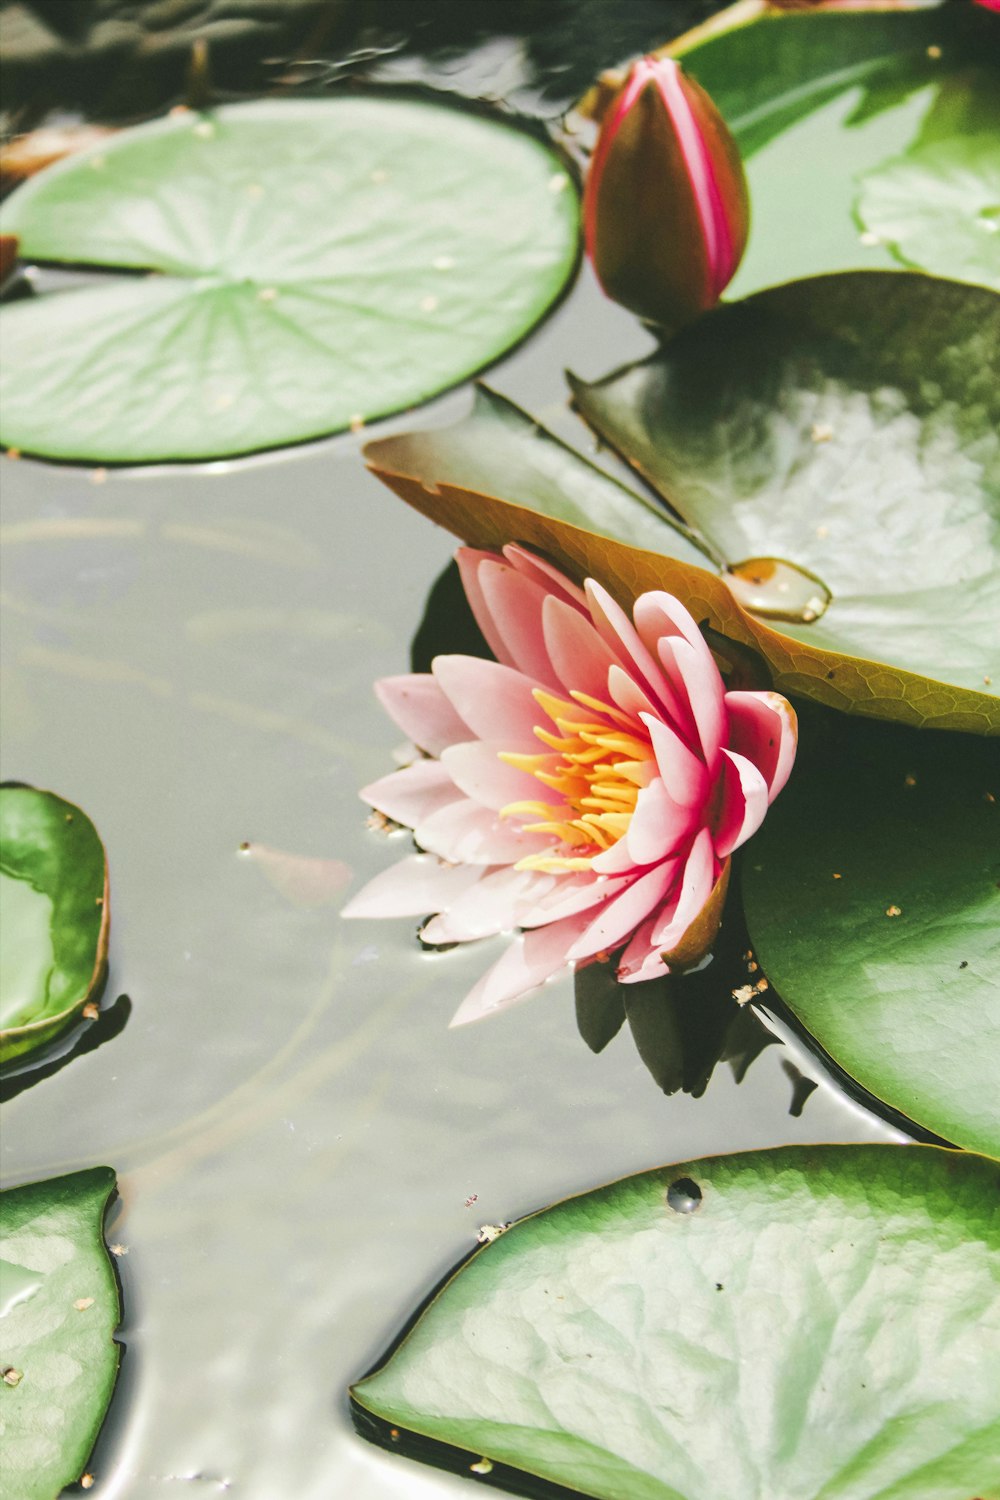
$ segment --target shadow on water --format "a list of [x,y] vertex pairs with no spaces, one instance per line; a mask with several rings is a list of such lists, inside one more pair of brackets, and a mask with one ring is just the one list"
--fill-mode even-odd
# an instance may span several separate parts
[[128,995],[122,994],[93,1021],[84,1021],[58,1040],[55,1047],[59,1050],[45,1049],[40,1057],[34,1056],[3,1070],[0,1076],[0,1103],[5,1103],[39,1082],[59,1072],[75,1059],[93,1051],[116,1038],[123,1030],[131,1015],[132,1003]]
[[[612,6],[605,0],[376,0],[285,0],[282,5],[239,4],[234,0],[194,0],[185,6],[138,6],[128,0],[23,0],[7,26],[4,40],[6,111],[15,130],[29,129],[52,110],[77,110],[94,119],[117,122],[155,113],[183,98],[200,107],[192,82],[192,50],[208,48],[212,100],[304,85],[326,87],[345,78],[372,78],[388,58],[395,77],[405,73],[470,93],[496,91],[499,65],[503,92],[512,105],[554,114],[580,96],[600,70],[680,34],[720,9],[720,0],[631,0],[628,5]],[[489,46],[490,64],[477,71],[474,53]]]

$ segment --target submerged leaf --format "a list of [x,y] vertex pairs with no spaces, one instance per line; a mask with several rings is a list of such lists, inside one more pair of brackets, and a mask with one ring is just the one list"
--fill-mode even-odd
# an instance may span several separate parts
[[0,896],[4,937],[0,970],[0,1062],[7,1062],[52,1040],[78,1016],[88,1001],[97,997],[105,980],[110,912],[105,851],[94,826],[80,809],[51,793],[16,784],[0,785]]
[[578,197],[562,161],[544,140],[502,121],[424,99],[344,96],[326,100],[273,100],[172,117],[126,131],[31,180],[4,205],[3,228],[19,235],[24,258],[164,273],[123,278],[24,300],[4,310],[3,443],[51,457],[127,462],[201,458],[246,452],[338,431],[427,399],[499,357],[529,330],[564,289],[578,255]]
[[1,1390],[4,1454],[0,1492],[7,1500],[50,1500],[81,1477],[112,1396],[121,1352],[112,1335],[120,1319],[118,1285],[103,1240],[104,1214],[116,1182],[111,1168],[99,1167],[1,1192],[2,1258],[0,1262],[0,1356],[3,1365]]
[[790,1147],[690,1162],[624,1179],[521,1220],[462,1266],[428,1305],[388,1361],[353,1388],[356,1421],[365,1435],[405,1451],[411,1433],[436,1442],[416,1448],[422,1457],[453,1467],[486,1461],[497,1481],[531,1495],[545,1493],[542,1480],[599,1500],[750,1500],[761,1496],[861,1500],[892,1493],[894,1500],[993,1500],[1000,1495],[1000,1403],[990,1350],[1000,1326],[996,1281],[1000,1254],[994,1162],[928,1147]]

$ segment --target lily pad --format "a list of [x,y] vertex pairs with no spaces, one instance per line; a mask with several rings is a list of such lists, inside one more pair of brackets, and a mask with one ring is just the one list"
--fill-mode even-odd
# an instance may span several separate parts
[[[404,434],[370,444],[364,451],[374,473],[417,510],[472,545],[498,550],[513,539],[546,553],[572,576],[597,578],[627,607],[643,589],[666,589],[681,598],[700,622],[765,663],[777,689],[860,714],[976,733],[1000,733],[1000,700],[988,682],[989,645],[996,635],[998,460],[1000,441],[991,423],[1000,403],[999,385],[985,369],[1000,301],[991,293],[898,273],[891,276],[836,277],[763,295],[741,308],[716,311],[657,359],[664,362],[690,349],[685,375],[701,370],[700,400],[672,424],[692,494],[728,484],[728,449],[707,414],[717,408],[729,357],[728,330],[764,325],[776,351],[774,381],[785,380],[793,420],[769,404],[776,391],[752,386],[766,374],[753,364],[766,353],[752,336],[732,348],[743,361],[726,375],[738,392],[742,372],[748,422],[735,454],[761,494],[754,516],[765,552],[809,536],[810,526],[774,500],[775,532],[768,530],[769,462],[782,483],[805,496],[829,445],[813,441],[812,423],[823,420],[827,389],[810,391],[811,364],[799,371],[781,351],[807,313],[815,320],[815,350],[844,359],[853,349],[852,336],[837,334],[840,301],[858,284],[866,308],[897,302],[902,317],[933,317],[942,341],[927,362],[955,381],[970,408],[959,415],[953,404],[907,412],[905,395],[886,388],[883,408],[864,394],[840,393],[855,437],[867,438],[871,485],[891,484],[892,533],[902,551],[887,558],[892,575],[873,580],[878,593],[838,599],[823,618],[802,626],[777,625],[743,607],[724,578],[709,568],[710,541],[697,542],[664,505],[659,516],[507,403],[498,425],[494,398],[456,427]],[[906,550],[917,552],[927,570],[920,515],[879,445],[895,431],[893,458],[907,460],[906,477],[933,501],[927,525],[954,526],[955,535],[932,561],[952,570],[950,583],[907,593]],[[680,460],[657,452],[627,392],[613,410],[630,426],[621,443],[648,441],[651,465]],[[815,534],[827,515],[825,489],[823,519],[814,516],[810,547],[851,541],[851,526],[838,524],[825,539]],[[653,384],[660,379],[656,359],[611,379]],[[842,450],[827,480],[850,485],[854,458]],[[962,364],[960,337],[950,371],[944,341],[964,332],[970,365]],[[606,386],[578,388],[589,410],[609,391]],[[903,659],[889,664],[879,656],[887,639]],[[901,376],[912,387],[919,356],[905,363]],[[493,459],[493,442],[504,457],[518,425],[510,464]],[[921,425],[938,446],[921,447],[914,437]],[[823,305],[833,330],[824,332],[816,310]],[[749,540],[734,534],[736,557]],[[772,446],[753,446],[770,429]],[[962,317],[946,316],[956,297]],[[924,305],[909,288],[929,291]],[[967,564],[969,583],[955,576]],[[923,398],[935,399],[930,378]]]
[[824,585],[818,605],[780,627],[785,640],[826,652],[836,681],[836,657],[868,660],[885,717],[913,718],[902,707],[907,697],[926,719],[938,716],[930,704],[947,684],[964,706],[991,696],[993,723],[1000,708],[992,683],[1000,622],[1000,297],[990,291],[914,274],[869,272],[819,278],[777,288],[713,313],[646,360],[593,385],[572,381],[577,406],[592,428],[627,459],[732,566],[750,559],[782,558]]
[[0,1063],[5,1063],[48,1042],[71,1024],[89,1001],[98,997],[106,975],[110,910],[105,850],[92,823],[79,808],[50,792],[15,784],[0,785],[0,898],[4,939],[0,953]]
[[[958,276],[1000,289],[1000,74],[978,70],[939,97],[925,119],[916,142],[904,153],[863,176],[857,213],[865,228],[890,246],[898,260],[943,275]],[[995,23],[996,45],[1000,49],[1000,19]]]
[[781,997],[805,1028],[844,1071],[879,1099],[951,1142],[1000,1157],[1000,803],[1000,770],[994,746],[968,737],[919,735],[889,726],[858,725],[824,715],[802,719],[796,772],[756,838],[743,866],[744,909],[756,956]]
[[115,1387],[121,1349],[112,1336],[120,1320],[118,1285],[103,1240],[104,1211],[115,1188],[115,1173],[108,1167],[99,1167],[1,1192],[2,1259],[0,1263],[0,1359],[3,1369],[0,1387],[4,1449],[0,1494],[3,1500],[50,1500],[82,1476]]
[[353,1388],[356,1421],[364,1434],[401,1448],[414,1433],[441,1445],[432,1461],[465,1466],[528,1494],[544,1494],[540,1479],[596,1500],[751,1500],[759,1496],[867,1500],[878,1494],[901,1500],[995,1500],[1000,1494],[1000,1397],[988,1348],[1000,1325],[997,1164],[931,1147],[790,1147],[690,1162],[624,1179],[521,1220],[478,1253],[444,1285],[385,1364]]
[[[993,257],[997,248],[979,222],[978,183],[994,174],[969,128],[974,118],[962,117],[962,101],[973,101],[972,116],[987,115],[1000,90],[1000,52],[997,19],[976,5],[957,4],[918,9],[765,12],[746,23],[747,11],[737,8],[669,48],[715,99],[744,154],[754,216],[747,254],[728,295],[737,297],[795,276],[892,265],[894,242],[907,260],[926,269],[977,282],[983,280],[982,256]],[[927,233],[896,235],[899,218],[950,217],[947,245],[963,242],[960,257],[942,262]],[[855,216],[860,184],[866,201],[884,171],[886,199],[873,219],[862,206],[863,236]],[[924,143],[930,130],[938,143],[928,154]],[[900,172],[900,158],[920,170]],[[967,188],[956,191],[959,172]]]
[[2,442],[28,452],[64,459],[134,462],[237,454],[329,434],[427,399],[495,360],[521,338],[559,297],[575,268],[578,252],[578,198],[565,164],[540,135],[479,113],[423,98],[379,96],[240,104],[203,115],[181,114],[130,130],[35,177],[5,204],[1,227],[20,236],[23,258],[160,274],[133,275],[22,301],[3,310],[4,365]]

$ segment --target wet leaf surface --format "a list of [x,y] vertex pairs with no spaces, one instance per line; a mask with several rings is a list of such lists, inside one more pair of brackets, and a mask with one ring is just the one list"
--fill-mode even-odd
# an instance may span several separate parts
[[[713,314],[657,355],[592,387],[577,383],[577,398],[592,423],[709,536],[700,552],[689,532],[663,517],[506,404],[501,424],[482,402],[465,424],[375,441],[365,451],[373,472],[413,507],[472,545],[498,550],[513,539],[546,553],[572,576],[599,578],[627,608],[643,589],[664,588],[681,598],[703,627],[767,663],[775,688],[860,714],[977,733],[1000,732],[994,641],[1000,628],[1000,382],[992,368],[1000,341],[1000,299],[990,292],[914,275],[861,273],[782,288]],[[809,571],[809,602],[823,580],[835,597],[819,618],[773,624],[744,608],[704,555],[715,546],[733,561],[783,552]],[[493,461],[493,435],[503,455],[512,436],[516,462]],[[467,438],[480,437],[482,458]],[[866,338],[873,322],[881,338]]]
[[629,1177],[521,1220],[459,1268],[428,1305],[384,1364],[352,1389],[359,1431],[404,1451],[414,1433],[416,1457],[491,1475],[503,1487],[541,1496],[551,1484],[601,1500],[740,1500],[763,1494],[861,1500],[889,1491],[900,1500],[958,1500],[999,1494],[1000,1405],[985,1343],[1000,1318],[995,1279],[999,1245],[995,1162],[932,1148],[816,1146],[704,1159]]
[[86,1004],[97,997],[105,980],[110,913],[105,852],[94,826],[81,810],[52,793],[16,784],[0,785],[0,892],[4,938],[0,970],[0,1062],[6,1063],[49,1042],[78,1017]]
[[112,1337],[120,1319],[118,1284],[103,1241],[105,1211],[116,1184],[112,1169],[99,1167],[0,1192],[0,1221],[3,1245],[0,1263],[0,1357],[3,1367],[0,1401],[3,1415],[4,1457],[0,1491],[5,1500],[50,1500],[83,1474],[115,1386],[121,1349]]
[[124,132],[36,177],[4,205],[3,228],[20,236],[22,258],[161,274],[128,276],[22,301],[2,311],[6,374],[2,438],[11,447],[54,458],[117,462],[207,458],[262,449],[342,430],[426,399],[495,360],[526,334],[563,290],[577,262],[577,193],[561,160],[540,137],[501,121],[422,99],[397,96],[261,102],[175,116]]
[[[646,360],[593,385],[573,381],[578,409],[598,434],[624,456],[732,566],[747,558],[782,558],[804,572],[801,619],[780,624],[782,636],[833,653],[881,664],[886,698],[928,693],[900,680],[904,671],[981,698],[992,685],[1000,623],[1000,298],[990,292],[915,274],[859,273],[790,284],[717,311]],[[778,579],[761,577],[761,588],[738,596],[761,616],[780,614],[785,598]]]
[[887,726],[865,726],[818,715],[803,719],[796,770],[754,841],[742,870],[747,925],[762,968],[803,1027],[848,1075],[892,1108],[956,1144],[1000,1156],[996,1100],[1000,1093],[1000,777],[993,745],[958,736],[927,737]]

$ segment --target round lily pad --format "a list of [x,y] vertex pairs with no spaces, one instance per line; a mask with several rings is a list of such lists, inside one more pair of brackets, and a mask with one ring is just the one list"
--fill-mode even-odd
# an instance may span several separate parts
[[500,120],[424,98],[380,96],[252,103],[175,116],[127,131],[39,175],[13,195],[0,218],[4,231],[20,236],[22,257],[143,273],[19,301],[0,314],[5,353],[0,438],[8,446],[54,458],[125,462],[206,458],[247,452],[336,432],[427,399],[500,357],[534,325],[565,288],[578,256],[578,196],[564,162],[539,135]]
[[748,852],[742,875],[746,917],[755,953],[769,979],[804,1028],[851,1078],[896,1110],[953,1143],[1000,1157],[1000,764],[994,743],[964,736],[927,736],[889,726],[864,725],[826,715],[802,717],[797,767]]
[[103,1239],[104,1212],[116,1186],[115,1173],[107,1166],[87,1170],[0,1192],[2,1251],[0,1262],[0,1397],[4,1450],[0,1491],[5,1500],[51,1500],[82,1476],[115,1387],[121,1350],[112,1335],[120,1320],[118,1285]]
[[929,1500],[995,1500],[1000,1494],[1000,1395],[990,1348],[1000,1326],[997,1163],[932,1147],[795,1147],[687,1162],[625,1179],[520,1220],[471,1258],[439,1291],[385,1364],[353,1388],[355,1421],[365,1436],[447,1467],[480,1474],[521,1494],[577,1493],[595,1500],[813,1500]]
[[89,1000],[97,997],[106,975],[110,911],[105,851],[93,824],[79,808],[48,791],[7,783],[0,787],[0,919],[4,937],[0,950],[0,1063],[5,1063],[52,1040],[78,1016]]

